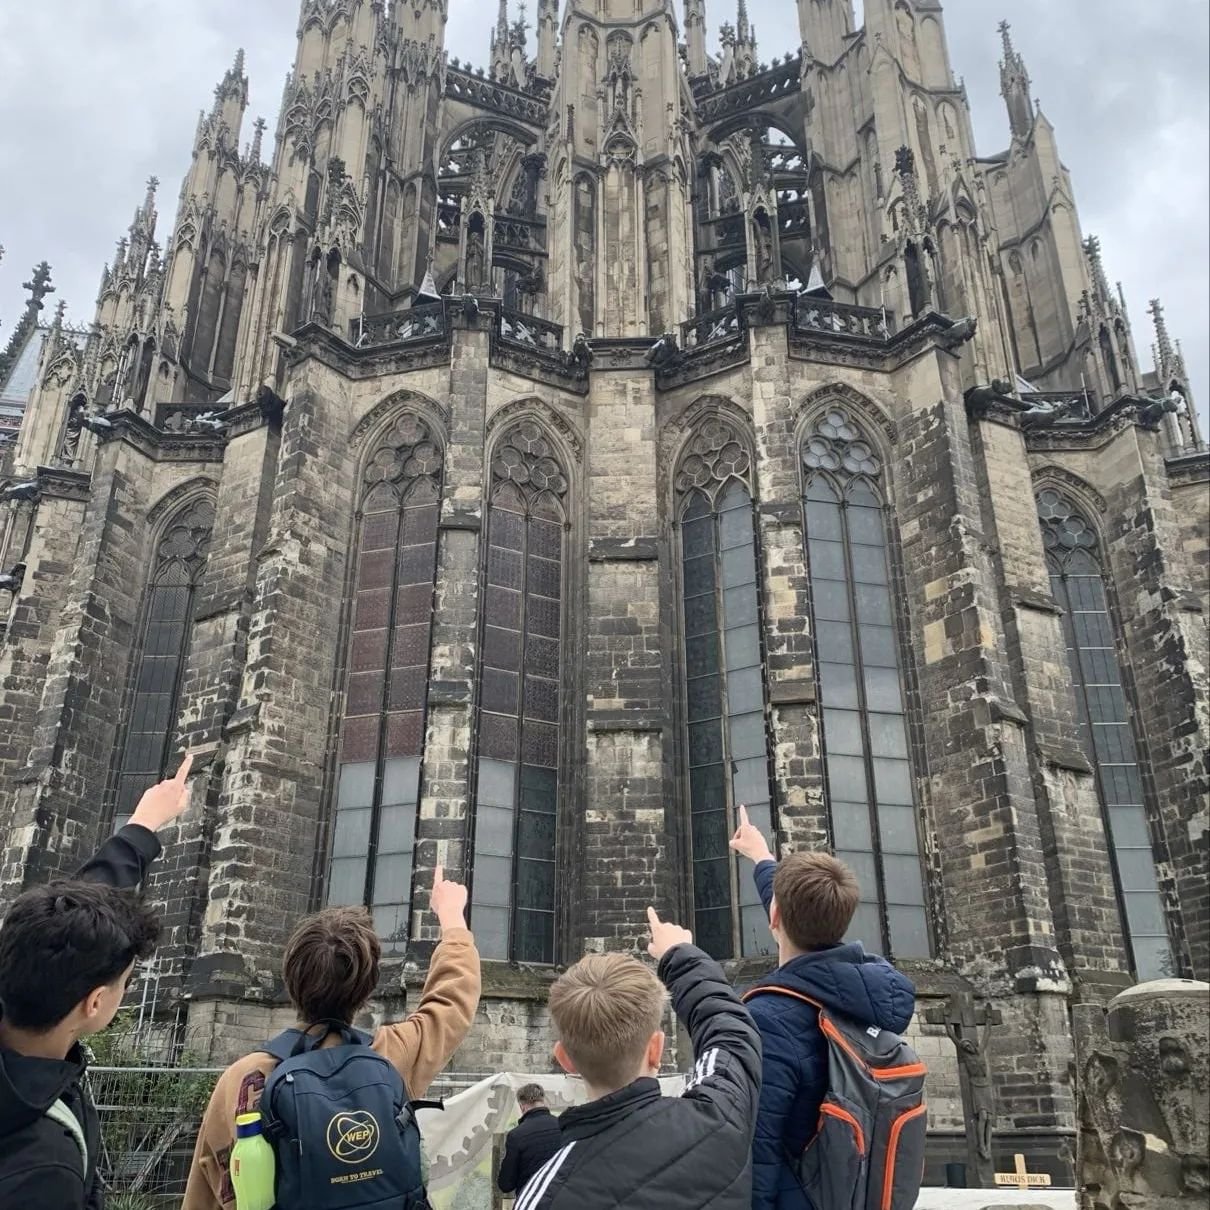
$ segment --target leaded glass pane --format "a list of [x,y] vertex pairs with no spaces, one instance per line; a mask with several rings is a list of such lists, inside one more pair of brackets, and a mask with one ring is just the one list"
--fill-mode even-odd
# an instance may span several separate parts
[[367,862],[365,856],[333,858],[330,867],[328,886],[328,904],[335,906],[350,906],[364,904],[366,891],[366,874]]
[[901,957],[928,957],[932,953],[925,908],[899,905],[891,905],[888,910],[891,951]]
[[[862,886],[864,901],[850,934],[873,947],[911,955],[928,954],[929,944],[899,648],[898,621],[892,595],[884,503],[879,490],[882,460],[848,412],[837,406],[819,421],[804,445],[804,519],[823,730],[831,830],[838,854],[852,865]],[[887,903],[904,905],[884,924],[883,909]],[[871,826],[876,802],[879,826]]]
[[1171,974],[1174,966],[1146,815],[1133,726],[1117,654],[1115,629],[1094,529],[1060,493],[1048,489],[1038,495],[1038,507],[1055,599],[1066,610],[1063,627],[1081,731],[1087,751],[1096,768],[1122,913],[1137,976],[1142,980]]
[[750,804],[770,821],[765,706],[760,632],[756,536],[751,498],[745,486],[734,475],[751,460],[721,422],[711,423],[694,440],[677,482],[684,493],[681,532],[682,613],[686,656],[687,743],[696,930],[699,944],[720,959],[753,949],[760,931],[750,926],[764,911],[744,914],[755,902],[747,886],[736,888],[735,865],[727,847],[739,803]]
[[179,692],[192,634],[194,590],[204,572],[214,516],[213,506],[207,501],[197,501],[176,513],[160,536],[146,590],[135,664],[128,687],[127,712],[113,779],[114,822],[118,827],[129,818],[143,792],[174,770],[174,735],[179,705]]
[[396,421],[366,466],[357,547],[352,625],[347,656],[341,746],[342,765],[333,826],[333,849],[327,889],[328,902],[369,905],[386,953],[403,953],[407,947],[429,664],[442,455],[423,422],[406,414]]
[[555,871],[560,752],[562,575],[565,532],[562,501],[568,482],[551,452],[552,444],[532,421],[523,421],[507,434],[491,463],[494,482],[489,518],[488,589],[484,600],[472,913],[476,934],[486,929],[485,957],[548,963],[554,961]]

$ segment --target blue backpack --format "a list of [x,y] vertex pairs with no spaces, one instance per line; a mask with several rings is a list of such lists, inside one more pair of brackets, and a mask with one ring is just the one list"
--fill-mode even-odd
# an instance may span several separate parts
[[[327,1033],[284,1032],[261,1048],[279,1062],[266,1081],[260,1105],[266,1135],[276,1156],[276,1205],[282,1210],[430,1210],[424,1183],[420,1134],[415,1115],[417,1107],[440,1107],[440,1103],[411,1102],[401,1075],[389,1061],[371,1048],[371,1037],[339,1022],[321,1022]],[[329,1033],[340,1033],[342,1045],[322,1047]]]

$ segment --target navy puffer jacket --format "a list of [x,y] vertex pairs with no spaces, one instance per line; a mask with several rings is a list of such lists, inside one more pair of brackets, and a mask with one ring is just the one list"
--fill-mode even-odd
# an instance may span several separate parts
[[[828,1084],[827,1046],[817,1022],[817,1009],[789,997],[773,994],[749,998],[747,1005],[761,1033],[763,1049],[763,1080],[753,1152],[753,1210],[827,1210],[813,1207],[797,1180],[792,1165],[816,1131],[820,1109]],[[811,997],[832,1011],[863,1024],[901,1033],[907,1028],[915,1008],[915,988],[911,981],[882,958],[866,953],[860,943],[842,944],[795,958],[756,986],[780,986]],[[755,879],[767,912],[771,903],[776,862],[768,861],[755,868]]]

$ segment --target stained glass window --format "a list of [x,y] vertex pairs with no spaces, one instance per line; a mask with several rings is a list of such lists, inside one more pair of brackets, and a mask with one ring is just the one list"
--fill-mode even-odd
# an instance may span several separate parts
[[752,821],[769,837],[774,833],[760,624],[757,532],[749,480],[752,460],[733,429],[719,418],[706,423],[691,442],[680,465],[676,483],[680,507],[682,617],[685,682],[685,709],[695,936],[699,945],[718,959],[770,952],[773,947],[764,912],[748,871],[739,871],[727,845],[736,825],[738,805],[747,805]]
[[425,724],[443,453],[426,424],[407,413],[397,420],[370,460],[363,477],[336,800],[327,896],[330,905],[368,905],[387,953],[402,953],[408,942],[416,825]]
[[119,827],[128,820],[144,791],[162,779],[175,763],[173,745],[181,680],[189,650],[195,592],[204,571],[215,514],[211,501],[201,499],[185,507],[168,525],[156,549],[154,567],[145,598],[141,635],[118,771],[115,822]]
[[932,952],[921,858],[913,768],[909,749],[905,684],[899,656],[899,617],[892,590],[882,461],[855,419],[838,407],[821,416],[803,445],[805,531],[825,756],[829,816],[836,855],[855,870],[863,896],[849,936],[901,958],[927,956]]
[[492,460],[482,640],[477,777],[474,823],[472,914],[478,945],[485,958],[550,964],[556,960],[556,845],[560,779],[563,586],[568,481],[554,448],[535,422],[523,421],[503,437]]
[[1064,611],[1063,626],[1081,733],[1089,758],[1094,766],[1107,829],[1119,903],[1135,971],[1141,980],[1173,976],[1175,971],[1145,807],[1132,717],[1117,651],[1117,628],[1110,609],[1095,530],[1066,497],[1048,488],[1038,495],[1038,507],[1053,595]]

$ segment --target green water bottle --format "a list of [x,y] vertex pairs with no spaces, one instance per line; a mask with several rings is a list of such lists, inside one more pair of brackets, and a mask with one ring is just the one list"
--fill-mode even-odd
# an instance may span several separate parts
[[275,1157],[269,1141],[264,1137],[261,1113],[247,1113],[236,1118],[236,1142],[230,1158],[230,1173],[235,1194],[237,1210],[273,1210],[275,1203]]

